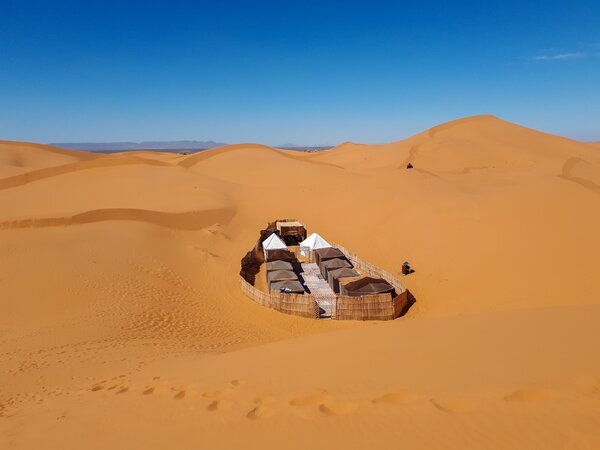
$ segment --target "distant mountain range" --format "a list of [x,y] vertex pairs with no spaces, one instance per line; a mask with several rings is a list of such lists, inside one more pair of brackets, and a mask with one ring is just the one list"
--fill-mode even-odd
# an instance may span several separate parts
[[90,151],[107,152],[123,151],[144,150],[179,151],[192,151],[203,150],[221,146],[227,144],[213,141],[196,141],[184,140],[180,141],[154,141],[132,142],[84,143],[51,143],[50,145],[66,149]]
[[[50,145],[66,149],[107,153],[125,151],[148,150],[171,152],[194,152],[222,146],[228,144],[212,141],[204,141],[182,140],[180,141],[154,141],[132,142],[112,142],[104,143],[100,142],[94,143],[87,142],[73,143],[51,143]],[[301,151],[318,151],[331,148],[331,146],[303,146],[291,144],[285,144],[276,148]]]
[[305,151],[310,152],[325,150],[332,148],[334,146],[309,146],[289,145],[285,145],[281,146],[274,147],[277,148],[287,150]]

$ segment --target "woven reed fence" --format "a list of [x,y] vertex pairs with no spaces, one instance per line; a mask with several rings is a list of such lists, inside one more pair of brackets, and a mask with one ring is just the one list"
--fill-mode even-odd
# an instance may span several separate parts
[[392,320],[394,317],[394,311],[392,299],[390,294],[378,294],[374,295],[368,295],[355,297],[345,296],[338,296],[334,318],[338,320]]
[[393,275],[389,272],[382,269],[369,262],[365,261],[356,254],[350,251],[344,247],[338,244],[331,244],[335,247],[340,249],[348,258],[353,265],[361,274],[376,278],[382,278],[384,279],[393,286],[398,294],[407,290],[402,283]]
[[393,298],[389,293],[385,294],[368,295],[360,296],[338,296],[336,299],[336,307],[332,319],[341,320],[392,320],[401,316],[406,310],[412,298],[410,291],[406,290]]
[[[414,297],[394,275],[364,260],[341,245],[333,244],[344,253],[356,269],[364,275],[384,279],[393,286],[396,292],[396,297],[392,298],[391,294],[380,294],[355,297],[345,296],[336,296],[336,304],[333,310],[332,319],[341,320],[392,320],[404,314],[415,301]],[[287,294],[276,292],[266,293],[253,286],[254,277],[259,271],[260,266],[263,262],[261,248],[262,239],[272,232],[276,222],[268,224],[267,229],[261,231],[261,235],[254,248],[242,259],[242,268],[240,272],[240,284],[242,292],[248,297],[260,305],[288,314],[308,318],[319,318],[319,307],[313,295]],[[295,254],[299,254],[299,248],[294,248]]]
[[242,292],[248,297],[257,303],[264,306],[287,314],[314,319],[319,317],[319,308],[313,296],[308,294],[286,294],[275,292],[268,294],[258,289],[253,286],[240,276],[240,284]]
[[396,277],[390,273],[364,260],[357,255],[339,244],[331,244],[335,247],[339,248],[347,257],[353,265],[355,269],[364,275],[384,279],[393,286],[396,292],[396,297],[393,297],[389,294],[382,294],[353,297],[349,296],[338,296],[337,298],[335,314],[332,318],[339,320],[392,320],[399,317],[405,313],[410,305],[415,301],[414,297]]

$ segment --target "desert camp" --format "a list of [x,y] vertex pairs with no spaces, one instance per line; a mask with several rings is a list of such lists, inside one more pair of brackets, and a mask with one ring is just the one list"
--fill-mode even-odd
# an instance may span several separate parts
[[[284,219],[269,223],[266,228],[260,231],[260,236],[254,248],[242,259],[240,272],[242,291],[250,298],[266,306],[279,309],[282,298],[292,302],[299,295],[304,296],[294,309],[281,312],[313,318],[345,320],[391,320],[405,314],[416,300],[396,278],[372,265],[362,261],[359,257],[330,244],[317,233],[313,233],[306,239],[299,238],[306,235],[306,226],[297,220]],[[267,278],[264,293],[255,287],[256,276]],[[380,278],[373,278],[373,273],[381,273]],[[338,314],[338,304],[345,314]],[[246,276],[252,266],[251,276]],[[359,267],[366,271],[361,273]]]

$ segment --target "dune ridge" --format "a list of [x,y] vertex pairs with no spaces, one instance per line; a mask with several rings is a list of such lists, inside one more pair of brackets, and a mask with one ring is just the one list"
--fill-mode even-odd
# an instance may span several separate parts
[[6,177],[23,173],[29,171],[46,167],[93,159],[98,156],[85,152],[76,152],[45,145],[25,142],[20,142],[0,141],[0,178]]
[[87,170],[108,167],[137,164],[144,164],[156,166],[170,166],[169,163],[159,160],[142,158],[134,156],[111,156],[106,157],[86,159],[77,162],[55,166],[47,167],[17,175],[0,179],[0,190],[4,189],[8,189],[44,179],[58,176],[83,170]]
[[260,144],[234,144],[201,151],[192,155],[186,157],[177,163],[182,167],[187,168],[192,167],[201,162],[214,157],[232,152],[238,152],[242,150],[255,150],[268,151],[275,155],[291,159],[297,161],[305,161],[340,168],[341,166],[324,162],[311,160],[302,156],[302,154],[297,151],[276,149],[275,148]]
[[471,124],[482,121],[491,121],[500,120],[498,117],[490,114],[482,114],[458,119],[435,126],[426,131],[429,137],[435,137],[437,133],[462,125],[467,124]]
[[111,209],[102,209],[87,211],[73,216],[16,220],[0,222],[0,229],[38,228],[60,226],[79,225],[105,221],[122,221],[122,220],[143,222],[159,226],[183,230],[197,230],[216,223],[227,224],[235,214],[235,208],[228,208],[200,211],[194,211],[175,213],[129,208],[115,208]]
[[[23,142],[0,140],[0,147],[6,151],[12,148],[16,149],[15,153],[26,151],[29,149],[35,149],[39,152],[49,152],[53,154],[63,155],[82,160],[98,158],[100,155],[91,152],[70,150],[46,144],[41,144],[29,142]],[[39,154],[35,156],[39,157]]]

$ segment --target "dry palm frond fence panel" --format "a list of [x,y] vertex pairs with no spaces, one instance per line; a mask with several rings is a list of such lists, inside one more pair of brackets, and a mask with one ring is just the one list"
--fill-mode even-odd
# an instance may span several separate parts
[[382,294],[358,296],[353,297],[347,296],[338,296],[334,319],[340,320],[390,320],[394,319],[394,309],[391,295],[389,294]]
[[249,283],[240,275],[240,283],[242,292],[248,297],[259,304],[287,314],[308,318],[319,318],[319,308],[313,296],[306,294],[286,294],[275,292],[268,294],[256,288]]
[[411,296],[410,291],[406,290],[393,298],[389,293],[385,294],[368,295],[360,296],[338,296],[336,300],[336,306],[334,314],[332,318],[338,320],[392,320],[402,315],[406,310],[411,300]]
[[338,320],[392,320],[403,315],[415,301],[414,297],[404,286],[399,280],[390,273],[364,260],[357,255],[338,244],[333,245],[340,249],[347,257],[353,265],[355,269],[364,275],[384,279],[393,286],[396,292],[396,297],[393,297],[389,294],[380,294],[355,297],[345,296],[337,296],[336,309],[334,318]]
[[331,244],[335,247],[339,248],[347,257],[353,265],[355,269],[364,275],[376,278],[383,278],[394,287],[398,294],[407,290],[400,281],[390,273],[364,260],[354,253],[339,244]]

